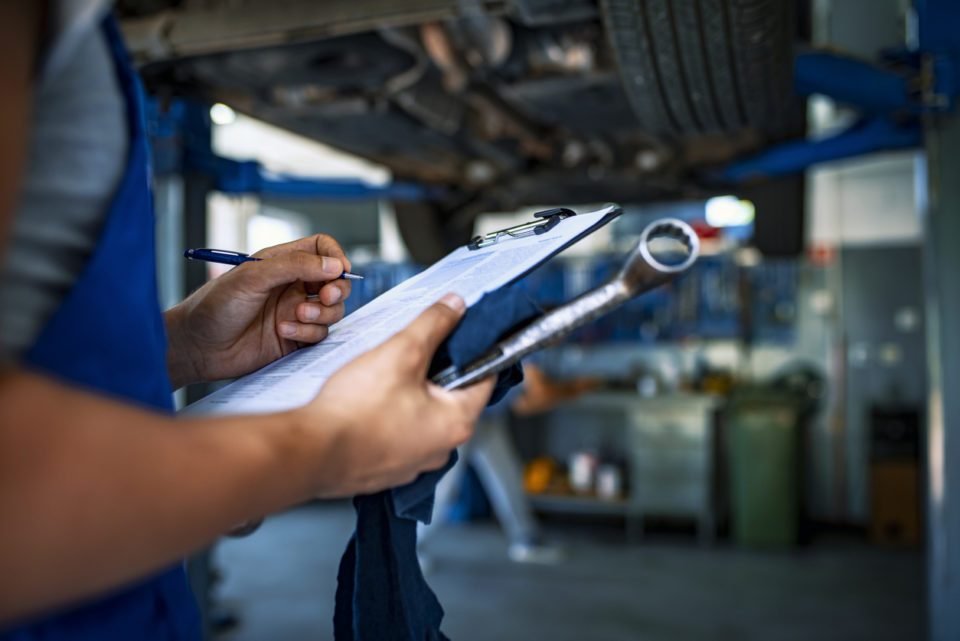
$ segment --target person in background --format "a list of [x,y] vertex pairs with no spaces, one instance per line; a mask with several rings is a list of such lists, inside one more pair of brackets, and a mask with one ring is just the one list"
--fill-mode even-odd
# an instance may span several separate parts
[[509,432],[510,415],[531,416],[542,414],[597,387],[598,381],[589,377],[565,381],[554,381],[537,365],[528,361],[523,364],[524,382],[497,405],[487,409],[482,413],[473,437],[458,449],[459,460],[437,485],[433,521],[428,525],[418,524],[418,551],[422,566],[428,569],[433,565],[428,543],[446,523],[463,483],[468,464],[473,467],[509,542],[508,557],[515,562],[550,564],[558,563],[563,557],[561,549],[545,540],[539,523],[524,490],[522,462]]
[[[140,88],[105,0],[9,0],[0,4],[0,83],[0,139],[0,396],[0,639],[199,640],[198,616],[183,571],[182,557],[236,525],[315,497],[342,497],[408,483],[422,471],[442,467],[451,449],[467,440],[494,384],[491,380],[451,393],[426,381],[427,366],[436,347],[459,321],[465,306],[457,295],[445,296],[387,342],[341,368],[306,407],[275,414],[177,419],[172,413],[171,390],[184,384],[240,376],[327,335],[327,326],[342,317],[350,282],[336,279],[351,264],[332,237],[314,236],[256,252],[263,261],[245,263],[212,281],[165,314],[158,308],[148,161]],[[319,291],[319,299],[305,299],[307,287]]]

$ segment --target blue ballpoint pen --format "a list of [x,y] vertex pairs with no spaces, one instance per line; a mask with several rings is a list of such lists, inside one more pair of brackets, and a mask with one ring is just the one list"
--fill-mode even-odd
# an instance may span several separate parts
[[[244,253],[234,251],[204,248],[197,249],[188,249],[184,251],[184,257],[190,260],[195,260],[232,265],[238,265],[245,262],[263,260]],[[361,280],[365,277],[348,272],[343,272],[339,277],[340,279],[353,280]]]

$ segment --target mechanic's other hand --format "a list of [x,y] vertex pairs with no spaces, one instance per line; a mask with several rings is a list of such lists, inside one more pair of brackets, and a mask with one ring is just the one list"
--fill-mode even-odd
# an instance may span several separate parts
[[405,484],[415,479],[419,473],[444,466],[451,451],[470,437],[477,418],[490,397],[494,384],[494,377],[460,390],[446,391],[427,380],[427,371],[436,348],[458,323],[464,311],[464,303],[458,295],[447,294],[391,339],[347,364],[327,381],[313,402],[298,411],[300,420],[310,427],[335,429],[329,438],[329,454],[318,472],[318,495],[327,497],[363,494]]
[[[337,279],[342,272],[350,269],[350,264],[338,243],[327,235],[315,235],[259,251],[253,255],[264,260],[246,262],[207,283],[184,301],[166,313],[170,343],[167,362],[176,387],[189,382],[216,380],[239,376],[255,370],[307,344],[315,343],[326,337],[329,326],[344,316],[343,302],[350,294],[350,281]],[[307,299],[307,293],[318,293],[317,297]]]

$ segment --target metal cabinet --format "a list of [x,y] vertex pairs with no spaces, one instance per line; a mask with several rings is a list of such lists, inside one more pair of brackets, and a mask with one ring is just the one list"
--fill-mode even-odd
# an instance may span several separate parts
[[714,397],[699,395],[675,395],[633,401],[626,415],[627,442],[630,471],[630,514],[639,520],[648,515],[696,518],[700,536],[708,541],[714,534],[714,515],[712,495],[713,463],[713,416],[717,401]]
[[629,493],[625,500],[606,502],[597,499],[539,496],[531,496],[536,507],[545,510],[621,514],[626,517],[631,534],[641,534],[643,517],[650,516],[691,518],[696,521],[699,535],[705,541],[712,540],[715,529],[713,490],[714,466],[714,414],[720,399],[714,396],[695,394],[676,394],[647,398],[625,392],[603,392],[588,395],[555,411],[550,422],[549,454],[560,460],[581,449],[619,453],[627,467]]

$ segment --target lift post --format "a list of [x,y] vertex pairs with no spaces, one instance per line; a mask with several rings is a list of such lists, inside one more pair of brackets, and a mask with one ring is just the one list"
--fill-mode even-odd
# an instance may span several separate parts
[[[948,641],[960,638],[960,527],[960,284],[960,254],[956,246],[960,236],[960,118],[943,114],[925,116],[924,121],[927,168],[926,172],[927,196],[923,210],[925,233],[924,259],[926,298],[928,381],[927,436],[927,571],[929,638],[933,641]],[[925,53],[924,67],[933,81],[929,89],[935,99],[952,100],[960,83],[960,35],[960,4],[953,0],[915,0],[919,49]]]

